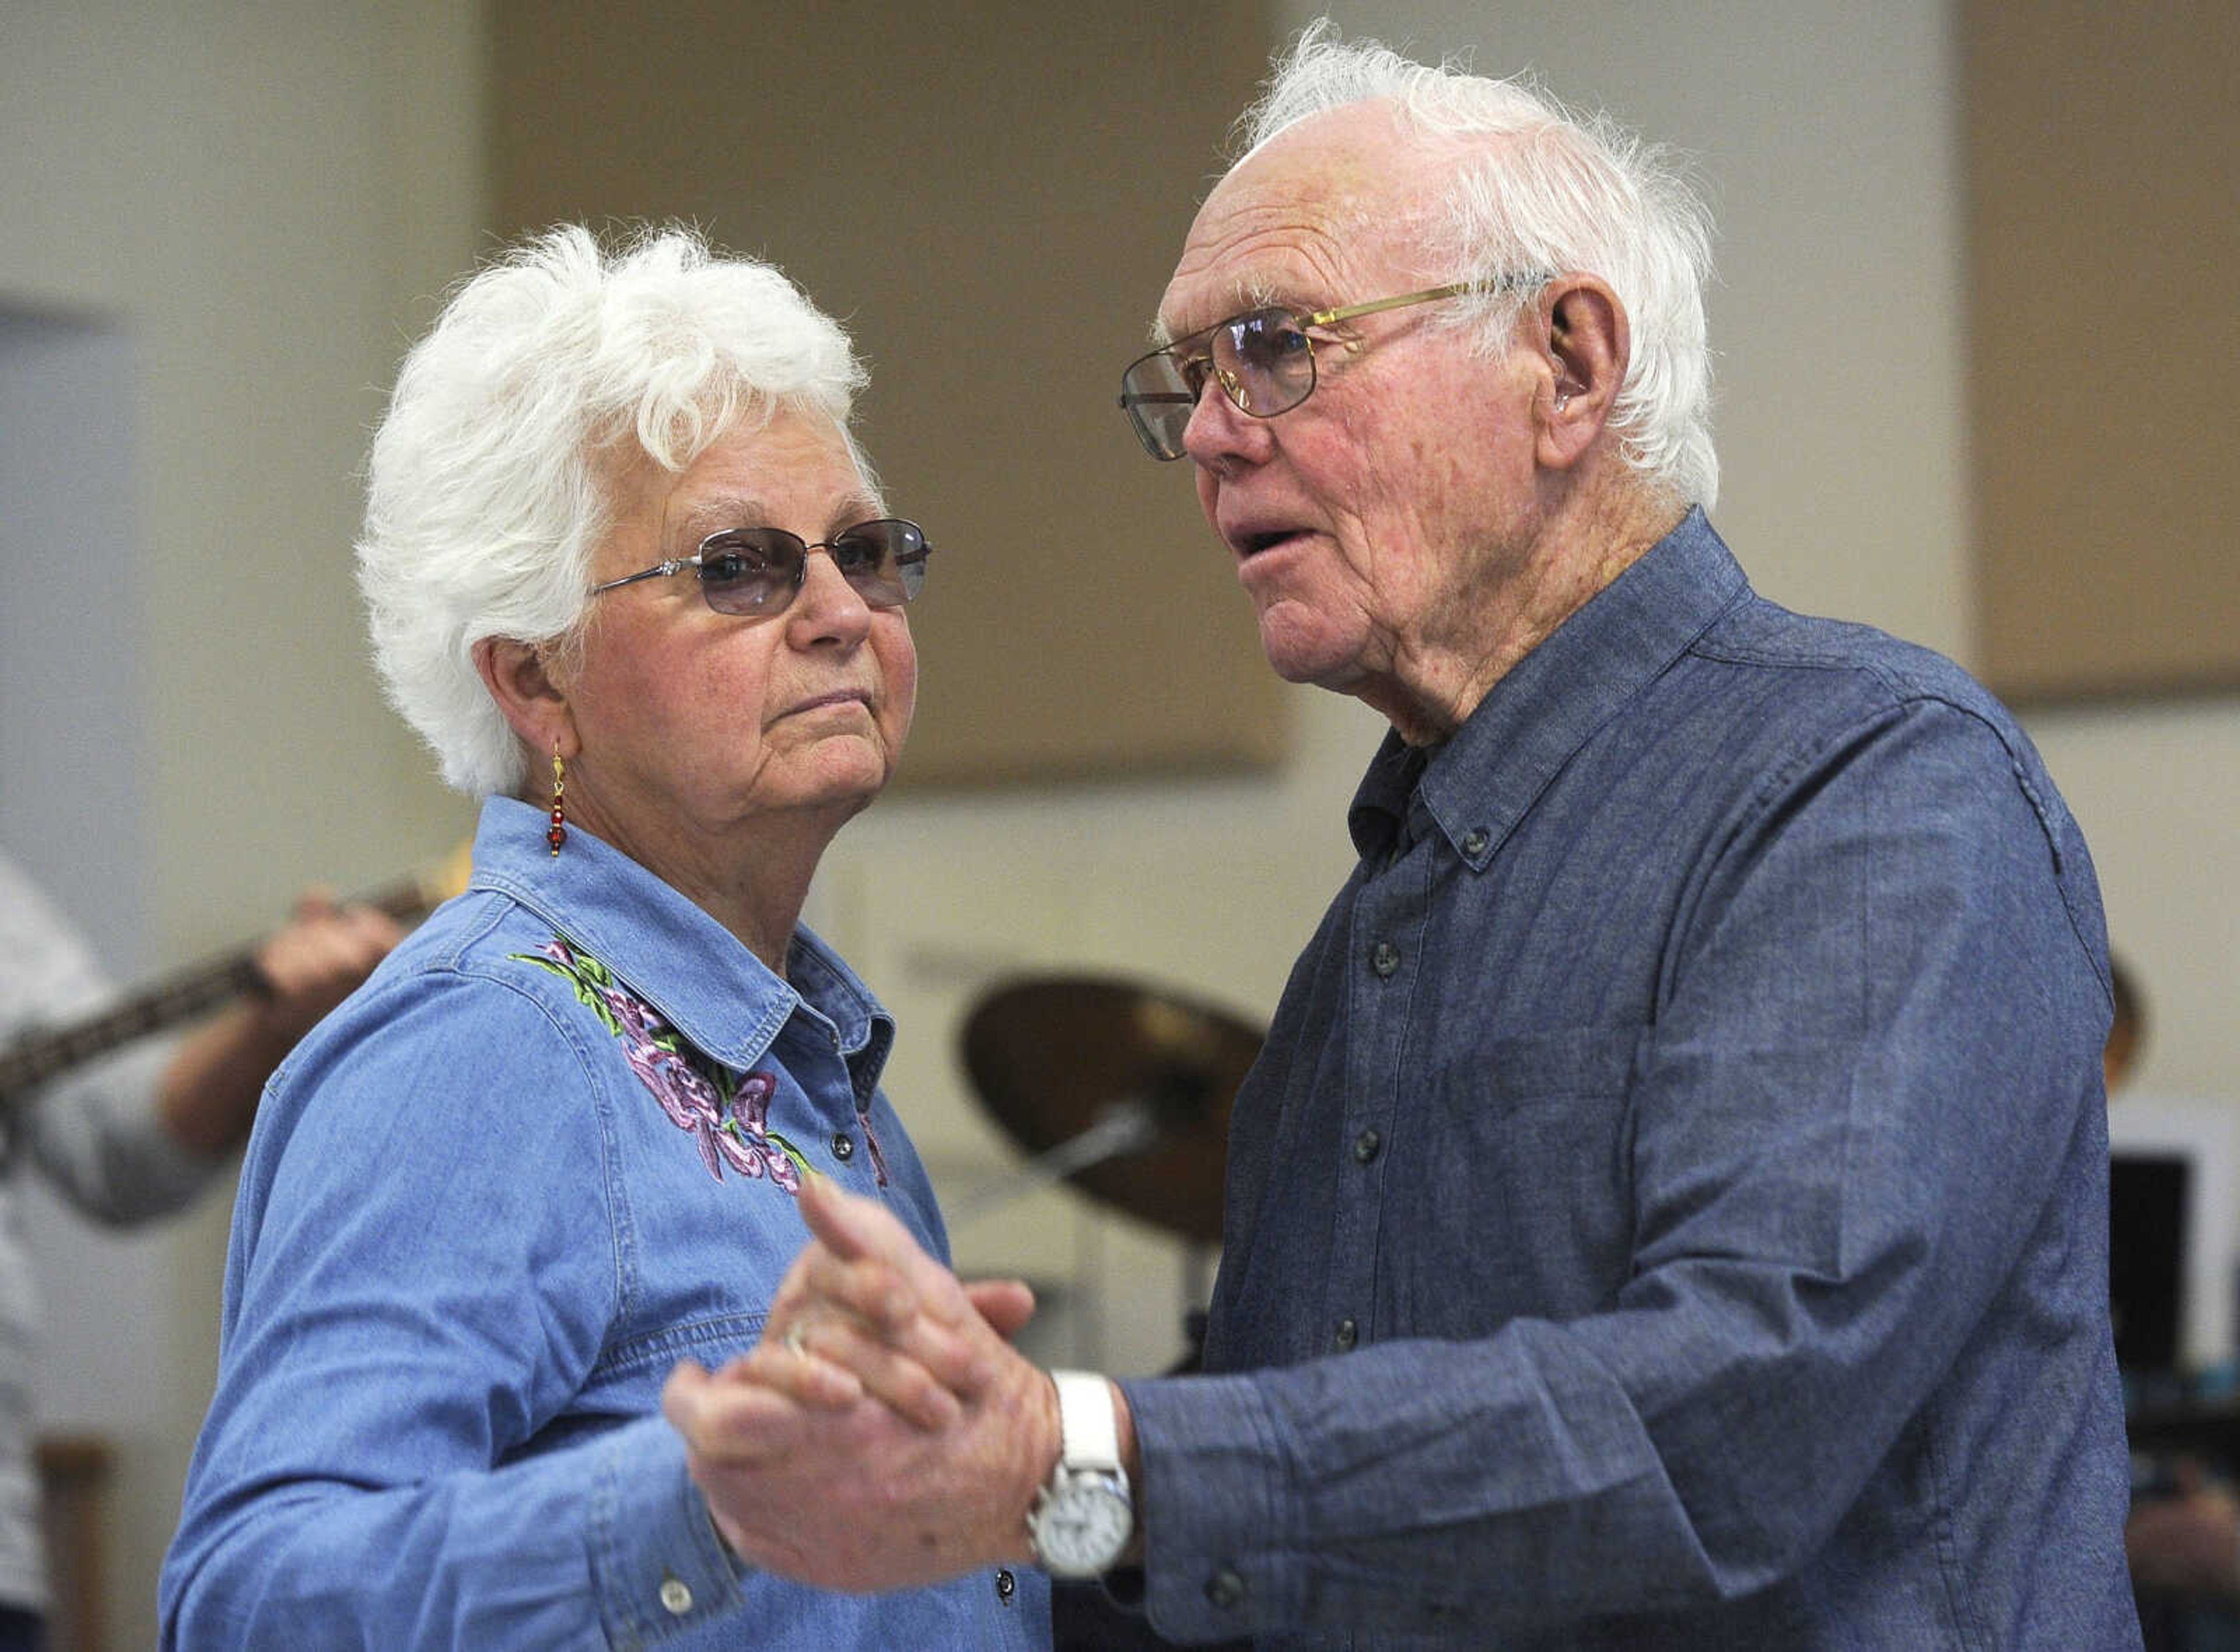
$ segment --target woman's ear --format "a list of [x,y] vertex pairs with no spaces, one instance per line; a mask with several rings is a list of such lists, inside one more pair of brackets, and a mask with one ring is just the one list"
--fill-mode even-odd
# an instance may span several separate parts
[[485,686],[516,735],[540,758],[557,750],[563,758],[573,758],[578,749],[570,701],[550,669],[547,649],[508,638],[487,637],[473,645],[473,659]]
[[1546,402],[1542,405],[1537,456],[1543,466],[1558,470],[1571,468],[1591,449],[1610,417],[1630,363],[1630,325],[1623,304],[1605,283],[1587,275],[1562,276],[1543,296],[1545,331],[1539,342],[1550,373]]

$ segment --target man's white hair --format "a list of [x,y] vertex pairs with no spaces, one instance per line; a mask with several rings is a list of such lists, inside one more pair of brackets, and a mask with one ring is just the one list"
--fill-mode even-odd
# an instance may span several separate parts
[[[1630,318],[1632,356],[1610,419],[1630,465],[1680,503],[1715,503],[1718,464],[1710,430],[1710,370],[1702,293],[1711,270],[1710,214],[1664,150],[1645,144],[1603,115],[1574,113],[1527,80],[1483,78],[1450,62],[1434,67],[1410,60],[1372,40],[1342,41],[1326,18],[1309,27],[1278,63],[1260,98],[1240,117],[1233,134],[1239,163],[1297,123],[1334,109],[1370,101],[1390,102],[1407,130],[1454,151],[1452,175],[1419,250],[1426,284],[1470,279],[1489,282],[1537,271],[1590,273],[1610,283]],[[1461,313],[1489,354],[1504,351],[1523,296],[1497,288],[1471,299]]]
[[377,663],[390,701],[437,756],[445,782],[473,796],[518,789],[527,779],[517,741],[477,675],[472,650],[485,637],[567,645],[581,636],[594,554],[612,521],[614,483],[638,455],[677,473],[730,431],[760,427],[782,410],[821,415],[838,427],[869,487],[874,482],[847,425],[863,374],[845,334],[771,265],[716,254],[694,230],[643,229],[610,254],[584,227],[556,228],[510,250],[457,288],[430,333],[408,354],[370,454],[367,511],[356,553]]

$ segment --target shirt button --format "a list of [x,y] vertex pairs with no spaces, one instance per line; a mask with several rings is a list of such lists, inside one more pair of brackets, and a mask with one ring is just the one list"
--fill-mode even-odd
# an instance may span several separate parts
[[670,1575],[661,1583],[658,1593],[660,1602],[664,1609],[674,1616],[683,1616],[692,1609],[694,1599],[691,1590],[683,1581]]
[[1401,962],[1399,949],[1389,942],[1379,942],[1373,949],[1370,961],[1373,970],[1381,978],[1390,978],[1397,969]]
[[1481,829],[1472,829],[1466,833],[1461,843],[1462,852],[1467,856],[1474,857],[1483,852],[1490,840],[1488,833]]
[[1007,1569],[999,1569],[995,1575],[996,1589],[1000,1600],[1007,1605],[1012,1602],[1016,1590],[1016,1581],[1012,1573]]
[[1350,1317],[1339,1321],[1333,1337],[1333,1344],[1337,1352],[1351,1351],[1358,1341],[1358,1328],[1356,1321]]
[[1375,1129],[1365,1129],[1357,1136],[1353,1147],[1353,1155],[1359,1163],[1366,1165],[1376,1160],[1381,1149],[1381,1136]]
[[1249,1593],[1245,1581],[1235,1569],[1224,1567],[1208,1580],[1204,1587],[1205,1598],[1215,1607],[1225,1609],[1233,1609],[1242,1604]]
[[831,1141],[831,1149],[836,1159],[843,1162],[850,1160],[855,1150],[855,1144],[851,1136],[847,1132],[835,1132]]

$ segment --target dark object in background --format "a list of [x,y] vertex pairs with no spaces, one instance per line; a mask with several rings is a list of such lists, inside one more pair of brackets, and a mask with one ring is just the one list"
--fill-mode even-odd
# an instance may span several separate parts
[[2119,1151],[2110,1156],[2110,1311],[2117,1362],[2123,1372],[2141,1375],[2175,1373],[2180,1364],[2184,1335],[2185,1254],[2190,1222],[2191,1167],[2183,1156]]

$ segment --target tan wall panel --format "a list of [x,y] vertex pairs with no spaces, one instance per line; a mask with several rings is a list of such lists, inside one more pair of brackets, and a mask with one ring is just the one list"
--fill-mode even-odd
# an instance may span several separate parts
[[1249,604],[1196,506],[1187,468],[1143,458],[1115,403],[1119,370],[1137,351],[1230,121],[1264,73],[1273,27],[1257,7],[1204,7],[1150,14],[1089,7],[850,4],[714,7],[656,0],[617,8],[581,0],[497,0],[493,9],[495,228],[508,236],[564,219],[689,218],[728,248],[772,258],[850,325],[873,371],[862,429],[897,508],[923,522],[938,552],[926,597],[911,610],[923,666],[919,717],[902,777],[917,785],[1270,763],[1284,746],[1281,692],[1259,653]]
[[1961,8],[1971,296],[1971,383],[1984,673],[2001,691],[2023,699],[2240,685],[2240,466],[2232,384],[2240,354],[2240,10],[2225,0],[2163,6],[2045,5],[2038,0],[1966,0]]

